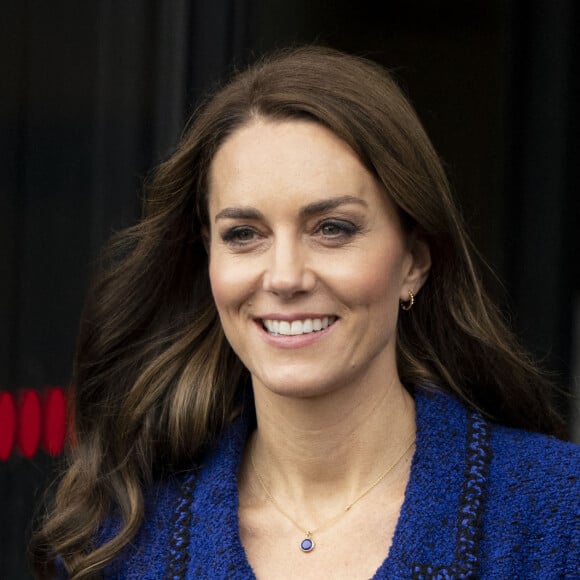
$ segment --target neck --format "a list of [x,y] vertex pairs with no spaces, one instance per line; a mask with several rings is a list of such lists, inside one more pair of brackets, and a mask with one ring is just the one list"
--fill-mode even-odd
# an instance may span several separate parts
[[272,495],[287,504],[299,506],[309,512],[331,511],[339,503],[346,504],[351,501],[397,459],[409,444],[415,429],[414,401],[394,374],[391,382],[380,389],[374,388],[343,389],[326,396],[307,398],[291,398],[277,395],[266,389],[255,388],[255,396],[258,427],[248,447],[254,458],[257,470],[261,473]]

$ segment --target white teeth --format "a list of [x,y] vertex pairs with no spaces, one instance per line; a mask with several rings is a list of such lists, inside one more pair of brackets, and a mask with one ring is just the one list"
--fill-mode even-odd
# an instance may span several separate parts
[[325,329],[336,321],[336,317],[330,317],[326,316],[322,318],[318,318],[292,321],[264,319],[262,324],[270,334],[276,334],[288,336],[292,336],[311,333]]
[[302,334],[303,330],[303,323],[300,321],[292,321],[290,327],[290,333],[291,335],[295,335]]

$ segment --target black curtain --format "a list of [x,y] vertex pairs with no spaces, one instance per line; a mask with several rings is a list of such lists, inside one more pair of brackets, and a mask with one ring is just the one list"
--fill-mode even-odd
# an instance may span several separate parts
[[[520,0],[374,2],[257,0],[75,1],[13,0],[5,3],[0,25],[0,172],[0,390],[16,394],[20,389],[69,384],[78,317],[94,258],[111,232],[133,222],[139,216],[140,186],[147,171],[170,153],[199,97],[230,69],[231,63],[243,64],[265,50],[295,42],[320,42],[369,56],[395,69],[444,159],[477,242],[506,285],[507,297],[498,291],[498,300],[511,310],[530,350],[550,354],[549,365],[559,371],[563,384],[569,380],[572,295],[580,290],[578,259],[578,102],[578,7],[570,0],[552,3]],[[0,467],[0,577],[10,579],[28,578],[25,548],[34,506],[57,470],[59,461],[41,452],[29,460],[14,452]]]
[[521,0],[512,4],[507,23],[511,33],[506,39],[506,69],[508,126],[504,193],[507,224],[503,242],[509,260],[505,275],[517,316],[517,325],[529,349],[539,356],[544,356],[549,367],[567,383],[573,379],[568,376],[573,353],[572,335],[575,303],[579,294],[580,210],[579,184],[580,146],[579,122],[580,104],[578,33],[579,5],[571,1],[547,2]]
[[[23,388],[42,389],[45,385],[69,385],[78,319],[90,273],[99,249],[113,231],[133,223],[139,214],[141,184],[146,172],[171,151],[180,135],[187,115],[199,95],[222,75],[244,43],[244,2],[217,0],[194,2],[186,0],[116,2],[112,0],[90,2],[25,0],[6,4],[0,22],[0,59],[3,88],[0,100],[0,155],[2,172],[0,206],[0,390],[17,394]],[[58,469],[59,461],[42,452],[27,460],[16,451],[0,467],[0,578],[19,579],[29,577],[25,552],[33,510]]]

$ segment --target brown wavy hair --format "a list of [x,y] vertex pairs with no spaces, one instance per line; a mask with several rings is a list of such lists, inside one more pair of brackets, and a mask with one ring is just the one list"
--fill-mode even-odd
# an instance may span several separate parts
[[[562,433],[562,422],[551,401],[551,386],[524,354],[482,286],[470,244],[441,163],[417,117],[391,76],[382,68],[367,60],[319,47],[304,47],[273,53],[234,77],[195,113],[174,155],[157,169],[147,185],[141,222],[115,237],[105,255],[83,311],[75,367],[74,423],[78,442],[70,457],[70,464],[57,490],[54,506],[32,541],[33,559],[38,576],[48,576],[56,554],[73,579],[95,577],[133,539],[143,519],[143,489],[156,479],[195,463],[203,449],[215,439],[239,409],[240,395],[249,375],[225,339],[210,291],[207,256],[200,233],[207,224],[206,198],[208,169],[217,150],[228,136],[257,116],[273,120],[309,119],[328,128],[348,144],[384,186],[410,232],[414,230],[429,242],[433,269],[412,311],[399,318],[397,345],[398,372],[404,385],[428,384],[451,393],[504,425],[551,433]],[[114,511],[123,523],[113,539],[100,546],[94,539],[100,525]]]

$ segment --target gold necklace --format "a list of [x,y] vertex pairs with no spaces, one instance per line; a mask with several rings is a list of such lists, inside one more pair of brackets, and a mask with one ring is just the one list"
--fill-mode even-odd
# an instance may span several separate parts
[[350,503],[343,508],[340,512],[325,521],[314,529],[309,530],[300,524],[279,505],[268,489],[261,475],[256,468],[253,455],[253,449],[250,453],[250,460],[252,468],[267,498],[277,510],[305,534],[305,538],[300,541],[300,550],[305,553],[311,552],[315,546],[313,535],[324,528],[334,524],[354,506],[358,502],[363,498],[381,482],[392,469],[397,466],[415,442],[415,437],[413,436],[401,455],[380,474],[374,482],[370,485]]

